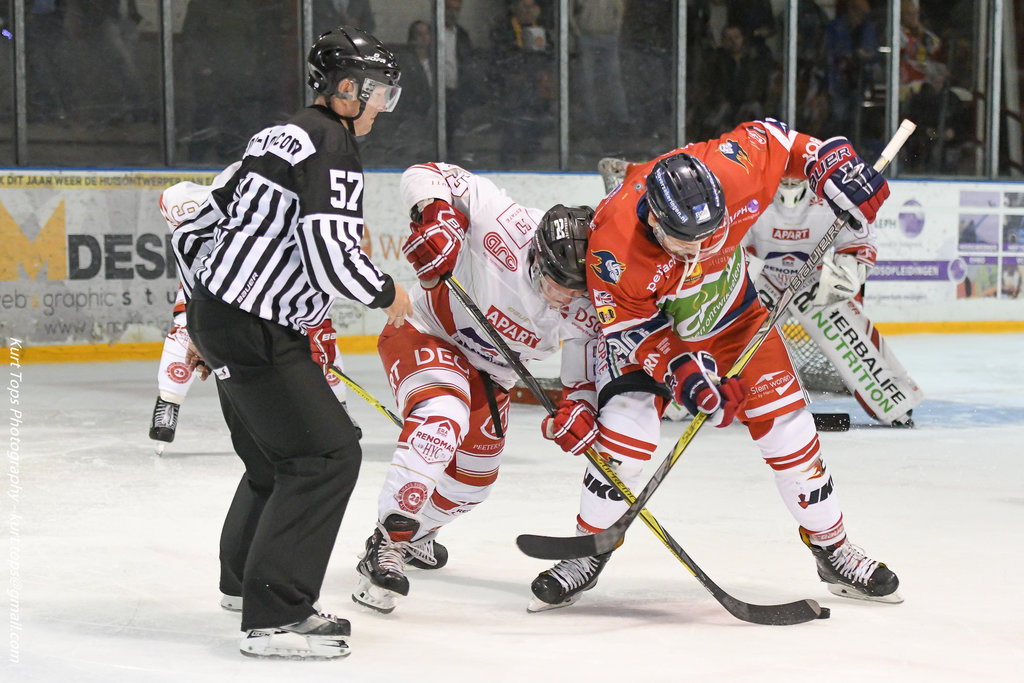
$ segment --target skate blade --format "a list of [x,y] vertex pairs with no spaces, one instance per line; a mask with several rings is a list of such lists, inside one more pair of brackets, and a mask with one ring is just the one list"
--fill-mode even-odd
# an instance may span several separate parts
[[154,449],[156,456],[162,456],[166,446],[166,442],[157,442]]
[[577,593],[559,603],[553,604],[543,601],[536,597],[533,598],[526,608],[529,613],[535,613],[567,607],[576,603],[583,593]]
[[219,603],[220,607],[226,611],[233,612],[241,612],[243,608],[243,598],[240,596],[231,596],[224,594]]
[[358,586],[352,594],[352,599],[355,603],[384,614],[388,614],[394,611],[398,603],[399,593],[375,586],[368,578],[361,577]]
[[890,604],[899,604],[903,602],[902,597],[897,590],[890,594],[882,596],[873,596],[860,592],[839,584],[828,584],[828,591],[837,596],[852,599]]
[[347,641],[341,638],[307,637],[295,633],[277,631],[273,635],[251,636],[244,636],[239,648],[243,655],[256,658],[303,660],[322,660],[335,659],[348,656],[351,652]]

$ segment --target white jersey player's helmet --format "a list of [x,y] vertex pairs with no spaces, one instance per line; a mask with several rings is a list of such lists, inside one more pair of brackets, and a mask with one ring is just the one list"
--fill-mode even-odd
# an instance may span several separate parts
[[779,185],[776,194],[775,200],[782,208],[789,209],[793,209],[799,206],[809,195],[809,185],[806,179],[787,178],[783,177]]

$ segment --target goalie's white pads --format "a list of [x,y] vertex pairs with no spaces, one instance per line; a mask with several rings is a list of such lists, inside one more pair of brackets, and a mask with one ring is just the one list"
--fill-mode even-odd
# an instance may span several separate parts
[[602,158],[598,163],[598,170],[604,184],[605,194],[609,193],[617,187],[622,181],[625,175],[627,162],[623,159],[611,158]]
[[842,302],[823,307],[812,306],[801,312],[797,306],[790,307],[790,311],[833,365],[844,382],[863,408],[874,418],[887,425],[900,421],[923,400],[924,394],[892,352],[881,335],[864,313],[857,300],[847,299]]
[[815,306],[827,306],[853,297],[857,295],[867,278],[868,268],[866,264],[858,260],[855,255],[846,253],[836,253],[829,251],[823,257],[820,277],[814,301]]

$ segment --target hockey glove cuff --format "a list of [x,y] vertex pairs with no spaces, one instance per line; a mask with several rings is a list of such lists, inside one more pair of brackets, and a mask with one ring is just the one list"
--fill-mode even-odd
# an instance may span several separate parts
[[846,137],[834,137],[822,142],[816,157],[808,162],[805,168],[811,189],[819,196],[826,200],[836,215],[847,210],[859,225],[850,227],[857,231],[875,220],[878,209],[889,195],[889,187],[884,177],[858,156]]
[[744,405],[747,395],[747,388],[740,378],[730,378],[720,379],[717,373],[717,365],[712,355],[704,351],[700,351],[694,354],[684,354],[671,361],[666,383],[671,390],[676,401],[692,415],[702,413],[708,416],[707,421],[717,427],[724,427],[730,424]]
[[317,363],[326,375],[328,367],[335,363],[337,348],[337,333],[333,326],[330,318],[326,318],[321,324],[307,330],[309,339],[312,359]]
[[563,400],[559,405],[555,413],[545,418],[542,423],[542,431],[545,438],[555,441],[564,451],[578,456],[592,446],[598,435],[597,416],[592,407],[584,401]]

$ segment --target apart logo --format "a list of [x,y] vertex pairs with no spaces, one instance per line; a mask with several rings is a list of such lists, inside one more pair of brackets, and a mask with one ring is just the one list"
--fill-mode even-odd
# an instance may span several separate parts
[[491,323],[500,334],[514,342],[526,345],[531,348],[536,348],[540,340],[539,336],[530,330],[515,322],[507,315],[492,305],[486,315],[487,320]]
[[483,245],[486,251],[497,259],[498,263],[504,266],[510,271],[514,271],[518,269],[518,261],[515,255],[504,242],[500,235],[494,232],[489,232],[484,236]]
[[795,376],[786,370],[762,375],[755,383],[751,390],[751,394],[758,395],[769,391],[773,391],[778,395],[782,397],[796,381]]
[[421,510],[427,499],[429,494],[427,487],[422,482],[414,481],[403,485],[394,497],[402,511],[416,514]]
[[166,370],[166,373],[169,379],[178,384],[185,384],[192,378],[192,372],[184,362],[176,361],[169,364]]
[[719,151],[725,158],[742,167],[748,175],[753,164],[748,154],[736,140],[728,139],[719,145]]
[[601,280],[611,284],[617,284],[621,278],[626,267],[626,265],[618,260],[612,251],[602,250],[590,252],[601,261],[600,263],[591,265],[592,269]]
[[809,239],[810,231],[808,228],[794,229],[772,228],[772,238],[776,240],[787,241],[799,241]]

